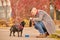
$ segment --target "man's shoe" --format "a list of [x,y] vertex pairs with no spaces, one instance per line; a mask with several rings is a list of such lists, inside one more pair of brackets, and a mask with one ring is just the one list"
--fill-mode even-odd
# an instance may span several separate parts
[[39,38],[43,38],[47,37],[46,34],[39,34],[41,35],[35,37]]

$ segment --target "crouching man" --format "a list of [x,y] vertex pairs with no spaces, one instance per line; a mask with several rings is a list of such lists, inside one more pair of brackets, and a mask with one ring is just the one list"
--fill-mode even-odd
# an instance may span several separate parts
[[39,36],[36,37],[41,38],[47,37],[47,36],[52,34],[55,33],[55,25],[53,21],[49,15],[48,14],[48,13],[42,10],[39,10],[35,8],[32,8],[31,12],[32,16],[36,17],[34,19],[33,17],[34,27],[40,32]]

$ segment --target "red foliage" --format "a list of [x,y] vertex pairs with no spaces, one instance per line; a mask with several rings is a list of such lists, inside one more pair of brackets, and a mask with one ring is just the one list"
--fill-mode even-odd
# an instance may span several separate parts
[[55,6],[57,10],[60,10],[60,0],[55,0],[54,3]]
[[[18,15],[17,16],[20,16],[21,18],[25,16],[25,17],[29,17],[30,15],[30,10],[32,7],[36,7],[36,8],[44,10],[49,13],[49,0],[10,0],[12,9],[12,13],[15,15],[12,16],[16,16],[16,15],[16,12]],[[17,12],[16,11],[17,9]]]

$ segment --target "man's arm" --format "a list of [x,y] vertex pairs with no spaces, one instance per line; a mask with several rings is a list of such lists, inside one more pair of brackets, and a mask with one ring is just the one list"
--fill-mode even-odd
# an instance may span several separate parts
[[33,21],[42,21],[44,15],[43,12],[39,12],[39,14],[37,18],[33,18]]

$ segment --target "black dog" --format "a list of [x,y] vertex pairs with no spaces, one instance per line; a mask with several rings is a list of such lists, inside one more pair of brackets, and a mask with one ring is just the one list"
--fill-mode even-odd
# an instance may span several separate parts
[[15,36],[15,32],[17,32],[18,33],[18,37],[19,37],[19,32],[21,32],[21,38],[22,36],[23,29],[25,24],[25,22],[23,20],[20,25],[23,27],[23,28],[21,29],[19,29],[18,30],[17,25],[13,25],[10,29],[10,37],[13,31],[13,36]]

